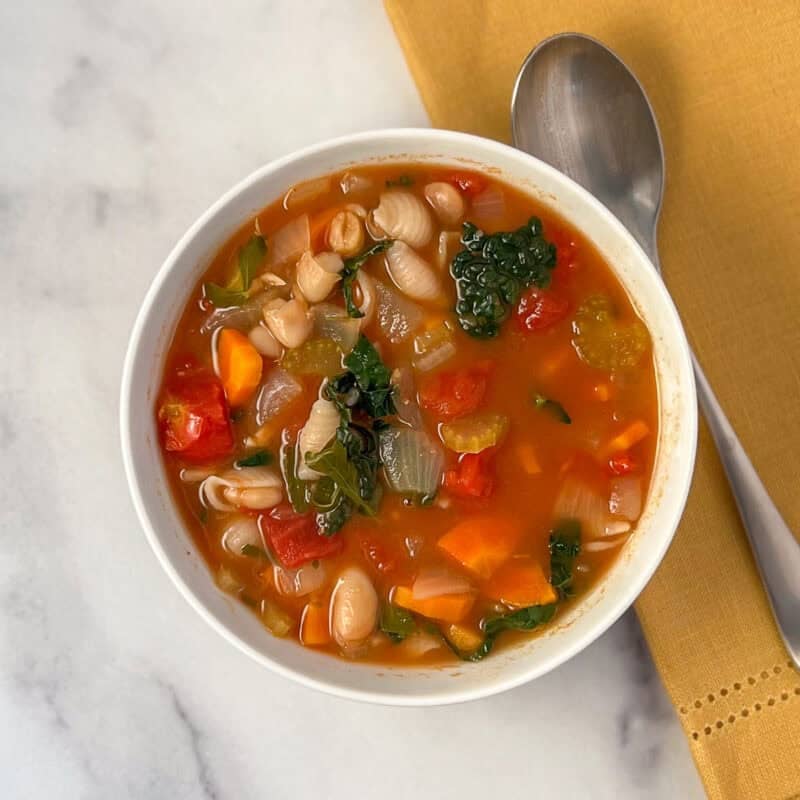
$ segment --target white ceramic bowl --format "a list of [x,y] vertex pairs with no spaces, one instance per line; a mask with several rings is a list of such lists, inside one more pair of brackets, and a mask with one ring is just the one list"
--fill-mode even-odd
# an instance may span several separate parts
[[[348,698],[400,705],[425,705],[451,703],[483,697],[520,685],[555,668],[601,635],[634,601],[656,569],[669,546],[685,504],[694,464],[697,420],[695,391],[687,341],[673,303],[649,259],[620,222],[585,190],[551,167],[508,146],[473,136],[440,130],[400,129],[357,134],[305,149],[261,168],[224,195],[183,236],[159,270],[145,298],[130,339],[121,386],[121,439],[125,467],[135,508],[154,553],[185,598],[215,630],[261,664],[313,688]],[[283,194],[290,185],[360,162],[416,161],[492,170],[498,177],[525,190],[569,220],[597,246],[627,290],[653,337],[660,412],[660,434],[652,483],[637,530],[603,581],[544,633],[515,648],[500,651],[481,663],[422,669],[389,667],[341,660],[271,636],[246,607],[218,590],[171,500],[160,455],[153,409],[165,356],[177,320],[195,284],[219,246],[251,215]]]

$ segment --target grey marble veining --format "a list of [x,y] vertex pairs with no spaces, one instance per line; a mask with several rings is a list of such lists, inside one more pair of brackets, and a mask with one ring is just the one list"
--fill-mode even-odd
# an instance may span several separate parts
[[366,128],[428,123],[382,7],[377,1],[162,3],[125,0],[33,1],[0,5],[0,252],[3,332],[0,383],[0,772],[3,798],[188,799],[423,797],[699,798],[703,795],[677,722],[650,661],[635,619],[629,613],[601,640],[553,674],[505,695],[463,706],[419,710],[370,707],[319,695],[268,673],[225,644],[179,597],[146,546],[128,499],[118,448],[117,410],[121,360],[137,307],[158,265],[181,233],[224,189],[267,160],[320,139]]

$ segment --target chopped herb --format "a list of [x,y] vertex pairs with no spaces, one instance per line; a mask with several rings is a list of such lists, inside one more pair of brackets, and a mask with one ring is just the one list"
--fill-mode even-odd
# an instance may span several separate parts
[[258,602],[248,595],[242,592],[239,596],[242,602],[249,607],[253,609],[258,609]]
[[536,392],[533,396],[533,401],[536,408],[542,410],[549,412],[552,416],[560,422],[567,425],[571,424],[571,418],[562,405],[557,401],[548,398]]
[[581,551],[581,527],[579,521],[572,519],[561,521],[551,532],[549,542],[551,574],[550,582],[562,598],[571,597],[573,576],[572,569],[574,561]]
[[514,231],[486,234],[469,221],[463,224],[461,242],[464,247],[452,260],[451,271],[456,283],[457,297],[456,310],[461,328],[476,338],[491,338],[498,334],[502,323],[523,290],[533,284],[543,288],[549,284],[551,271],[556,265],[556,247],[544,238],[542,224],[538,218],[532,216],[527,224]]
[[218,308],[241,305],[248,299],[248,291],[257,270],[263,261],[267,251],[266,241],[260,235],[253,235],[239,251],[238,256],[238,274],[228,287],[224,287],[210,282],[203,285],[205,296]]
[[385,181],[386,188],[391,188],[400,186],[405,188],[414,184],[414,180],[410,175],[403,174],[394,179],[390,179]]
[[483,643],[472,653],[467,658],[471,661],[479,661],[491,652],[498,634],[506,630],[531,630],[550,621],[555,614],[556,603],[526,607],[509,614],[488,619],[484,626],[485,637]]
[[297,477],[297,458],[296,445],[287,441],[280,449],[280,465],[287,491],[288,498],[295,512],[299,514],[307,511],[309,506],[306,488],[306,482]]
[[385,604],[382,608],[379,622],[380,628],[393,642],[398,643],[410,635],[416,632],[417,628],[416,622],[412,614],[406,610],[391,604]]
[[239,273],[241,277],[243,291],[249,289],[253,279],[258,269],[261,265],[267,253],[266,241],[260,236],[254,234],[243,247],[239,250],[238,259]]
[[385,251],[393,244],[393,240],[383,240],[373,245],[359,255],[344,260],[344,267],[341,273],[343,294],[348,315],[353,318],[360,318],[364,316],[357,306],[353,297],[353,284],[360,268],[373,256]]
[[233,423],[237,423],[243,420],[245,416],[245,410],[242,408],[237,408],[230,411],[230,419]]
[[213,283],[206,283],[204,286],[204,293],[206,298],[217,308],[226,308],[232,306],[240,306],[247,300],[248,296],[247,292],[225,288]]
[[249,456],[238,460],[233,465],[238,468],[262,466],[269,465],[273,460],[273,455],[267,450],[260,450]]
[[199,520],[202,525],[206,525],[208,521],[208,510],[205,506],[201,506],[199,510],[197,515]]
[[344,403],[351,408],[358,408],[374,419],[395,414],[396,410],[393,400],[394,387],[391,383],[391,373],[382,361],[377,351],[367,338],[362,334],[351,352],[344,360],[344,364],[350,371],[335,378],[330,382],[328,396],[332,393],[344,396]]
[[241,547],[241,554],[248,557],[265,560],[268,560],[268,556],[263,549],[251,544],[246,544]]
[[338,436],[328,446],[318,453],[306,453],[305,458],[308,466],[331,479],[341,494],[353,503],[355,507],[367,515],[374,516],[377,511],[368,498],[362,497],[361,486],[361,476],[355,462],[350,457],[348,449]]

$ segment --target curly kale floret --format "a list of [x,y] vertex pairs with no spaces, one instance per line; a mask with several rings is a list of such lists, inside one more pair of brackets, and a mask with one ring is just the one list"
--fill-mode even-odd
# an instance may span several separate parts
[[523,290],[534,284],[542,288],[549,285],[551,272],[556,263],[556,247],[544,238],[542,224],[538,218],[532,216],[527,224],[514,231],[486,234],[469,221],[463,224],[461,242],[464,247],[454,258],[451,265],[451,273],[456,282],[457,298],[456,310],[461,327],[469,334],[478,338],[490,338],[496,336],[512,305],[517,302]]

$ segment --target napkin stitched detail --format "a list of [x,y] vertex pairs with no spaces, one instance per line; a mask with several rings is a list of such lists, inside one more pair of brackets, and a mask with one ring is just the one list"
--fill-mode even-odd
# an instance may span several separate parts
[[[791,699],[800,699],[800,675],[792,661],[786,661],[786,670],[780,665],[773,666],[771,670],[763,670],[756,676],[752,675],[740,682],[735,682],[729,687],[721,687],[717,693],[710,692],[702,698],[698,698],[688,705],[681,705],[678,710],[682,716],[691,716],[706,708],[705,715],[712,704],[724,705],[728,715],[720,710],[716,719],[706,718],[695,723],[690,733],[693,740],[698,741],[702,735],[709,736],[717,732],[721,732],[738,720],[747,719],[763,710],[775,707],[778,702],[785,702]],[[768,680],[785,680],[789,682],[774,688],[769,695],[760,697],[754,702],[751,697],[740,710],[735,710],[739,697],[753,687]]]

